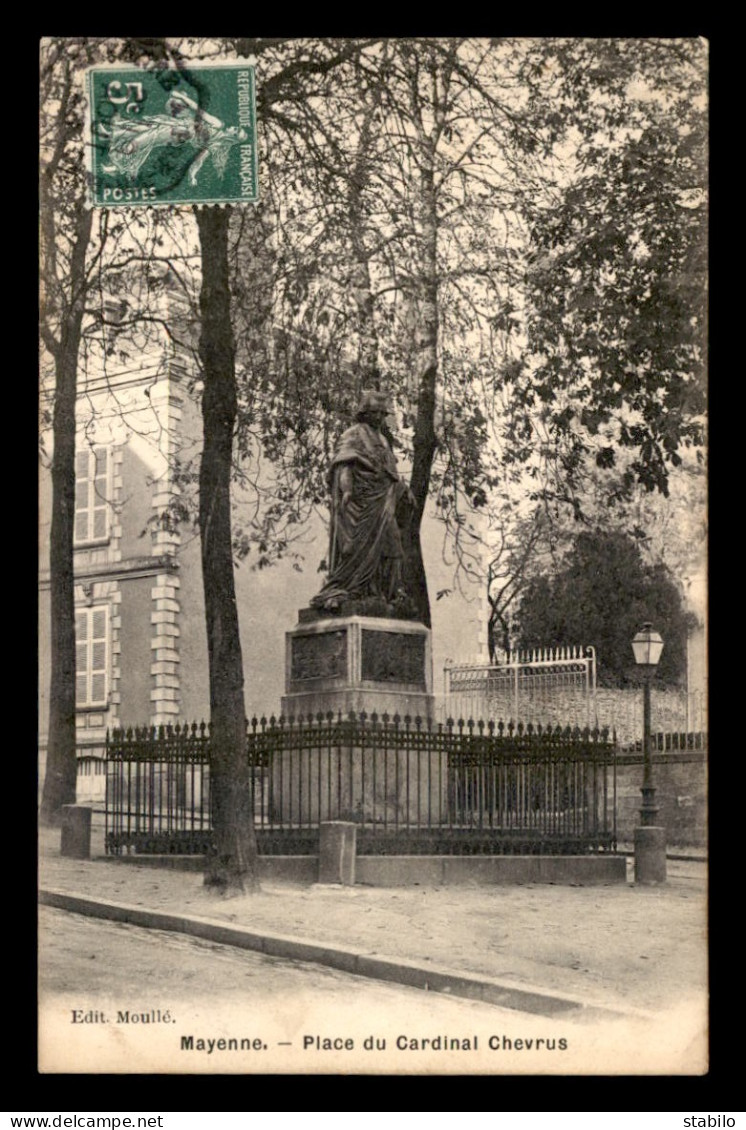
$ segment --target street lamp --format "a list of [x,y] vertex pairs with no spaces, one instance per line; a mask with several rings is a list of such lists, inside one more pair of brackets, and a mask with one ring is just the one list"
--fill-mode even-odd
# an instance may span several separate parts
[[651,682],[663,649],[663,639],[647,621],[633,639],[632,646],[636,662],[643,672],[643,764],[642,805],[640,811],[640,826],[634,829],[635,869],[635,879],[637,883],[654,882],[664,882],[666,877],[665,828],[658,826],[656,820],[659,810],[655,802],[655,787],[653,783],[651,737]]

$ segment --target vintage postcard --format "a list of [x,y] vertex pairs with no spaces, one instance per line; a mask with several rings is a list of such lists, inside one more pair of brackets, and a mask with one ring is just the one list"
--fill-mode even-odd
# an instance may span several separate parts
[[40,47],[40,478],[39,1071],[44,1074],[703,1075],[708,1071],[706,442],[707,44],[699,39],[392,37],[251,39],[46,37]]

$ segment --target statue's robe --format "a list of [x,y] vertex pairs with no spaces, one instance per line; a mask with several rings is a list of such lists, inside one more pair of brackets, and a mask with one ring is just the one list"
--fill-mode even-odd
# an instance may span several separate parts
[[[321,592],[310,602],[313,607],[331,607],[343,601],[358,598],[379,597],[390,603],[401,590],[404,552],[397,517],[397,505],[407,490],[397,473],[395,457],[387,439],[371,425],[361,422],[347,429],[342,435],[330,467],[331,518],[328,580]],[[341,470],[347,466],[352,475],[352,494],[346,506],[342,507]]]

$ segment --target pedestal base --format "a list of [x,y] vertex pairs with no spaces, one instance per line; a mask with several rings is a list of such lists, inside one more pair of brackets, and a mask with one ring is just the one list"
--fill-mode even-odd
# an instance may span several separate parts
[[391,828],[416,825],[444,808],[446,775],[441,754],[414,748],[371,726],[371,716],[405,719],[420,719],[423,730],[435,722],[430,631],[420,623],[390,618],[353,615],[307,621],[301,614],[300,623],[286,637],[286,692],[282,699],[282,715],[304,724],[330,714],[346,721],[352,713],[357,721],[339,734],[314,738],[315,724],[294,740],[293,746],[274,757],[273,790],[277,814],[290,824],[312,824],[325,821],[349,820],[379,823]]
[[666,829],[662,827],[635,827],[634,834],[635,881],[640,884],[649,883],[664,883],[667,877],[666,860]]
[[299,717],[331,712],[347,716],[349,712],[419,718],[428,726],[434,719],[434,697],[432,693],[432,664],[430,631],[420,623],[387,618],[352,616],[301,623],[286,635],[286,691],[281,703],[283,715]]
[[442,753],[402,749],[381,733],[375,735],[369,727],[342,735],[342,741],[331,738],[326,727],[309,727],[296,727],[293,747],[274,754],[272,765],[271,792],[271,817],[290,826],[313,826],[328,821],[350,821],[394,830],[438,824],[447,810],[447,760]]

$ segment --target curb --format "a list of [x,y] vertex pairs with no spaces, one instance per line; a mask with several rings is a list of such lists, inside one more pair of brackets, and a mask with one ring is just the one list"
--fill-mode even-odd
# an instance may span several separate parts
[[332,945],[270,933],[260,933],[207,918],[183,916],[46,888],[39,890],[39,903],[56,909],[148,928],[174,932],[279,958],[315,963],[367,978],[494,1004],[504,1008],[552,1017],[562,1014],[579,1013],[585,1019],[651,1018],[651,1014],[636,1009],[617,1009],[585,1002],[535,987],[519,988],[483,975],[459,972],[436,966],[421,965],[409,960],[381,957],[336,944]]

